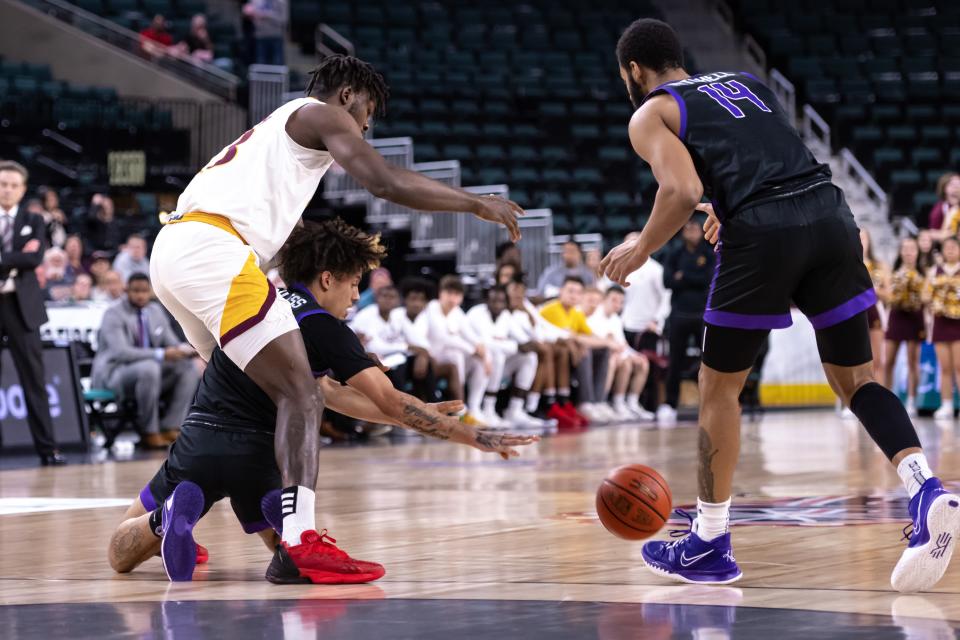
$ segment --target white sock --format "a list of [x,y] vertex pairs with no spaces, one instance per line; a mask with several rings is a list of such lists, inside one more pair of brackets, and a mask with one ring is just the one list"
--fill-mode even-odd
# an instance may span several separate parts
[[631,393],[626,396],[626,398],[629,406],[639,405],[639,394]]
[[907,456],[900,462],[897,468],[897,472],[903,482],[909,497],[912,498],[918,493],[923,483],[934,475],[923,453],[916,453]]
[[512,397],[508,405],[507,414],[518,414],[524,412],[524,399],[519,397]]
[[612,405],[615,407],[621,407],[625,406],[625,394],[614,394],[612,397]]
[[315,495],[314,491],[303,486],[294,486],[283,489],[281,495],[281,503],[283,518],[283,526],[282,541],[292,546],[301,544],[301,534],[306,531],[316,530],[315,517]]
[[709,541],[723,535],[729,531],[729,514],[731,502],[730,498],[720,503],[710,503],[697,499],[697,534],[703,541]]
[[539,392],[530,392],[527,397],[526,404],[526,410],[528,413],[532,413],[536,412],[539,406],[541,395]]

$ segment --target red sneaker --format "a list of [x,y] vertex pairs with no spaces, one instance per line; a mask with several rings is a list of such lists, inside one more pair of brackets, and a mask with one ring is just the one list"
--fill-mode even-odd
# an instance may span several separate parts
[[379,579],[385,574],[385,570],[380,564],[353,559],[344,551],[335,546],[335,541],[324,529],[319,533],[314,530],[302,532],[300,545],[290,546],[282,541],[276,548],[275,554],[266,574],[266,580],[276,584],[354,584],[370,582]]
[[196,560],[197,564],[205,564],[209,562],[209,554],[208,549],[198,543],[196,544],[197,550],[197,558]]
[[564,411],[572,418],[578,422],[580,427],[586,427],[590,425],[590,421],[585,416],[579,412],[571,402],[567,402],[560,407]]
[[562,431],[568,431],[580,428],[578,421],[561,408],[561,406],[557,403],[553,403],[549,408],[546,414],[548,418],[556,420],[558,429]]

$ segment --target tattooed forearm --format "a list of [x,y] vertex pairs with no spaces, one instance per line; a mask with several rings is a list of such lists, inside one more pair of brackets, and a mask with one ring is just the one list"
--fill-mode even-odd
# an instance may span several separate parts
[[699,463],[698,474],[699,496],[701,500],[708,502],[716,502],[714,490],[714,474],[712,468],[712,461],[719,451],[713,444],[709,434],[703,427],[700,427],[698,438],[698,455]]
[[429,412],[413,404],[406,404],[403,408],[401,419],[402,424],[423,435],[445,440],[449,440],[451,436],[451,429],[449,425],[444,424],[444,419]]

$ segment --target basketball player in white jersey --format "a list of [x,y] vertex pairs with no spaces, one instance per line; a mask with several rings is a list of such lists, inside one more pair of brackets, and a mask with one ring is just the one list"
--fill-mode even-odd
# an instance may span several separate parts
[[[387,163],[363,138],[372,114],[382,114],[388,93],[383,77],[369,64],[349,56],[329,56],[315,70],[305,97],[285,104],[229,145],[195,176],[178,200],[177,209],[157,237],[151,258],[151,277],[158,297],[183,327],[186,337],[206,360],[217,346],[277,404],[275,450],[282,477],[283,541],[288,547],[318,544],[315,532],[314,493],[318,470],[318,419],[323,407],[299,330],[291,311],[258,267],[273,257],[284,243],[317,190],[321,178],[334,161],[374,195],[419,210],[469,212],[482,219],[506,225],[515,241],[520,236],[516,218],[523,210],[508,199],[476,196]],[[300,550],[300,557],[323,556],[324,548]],[[167,509],[176,518],[176,504]]]

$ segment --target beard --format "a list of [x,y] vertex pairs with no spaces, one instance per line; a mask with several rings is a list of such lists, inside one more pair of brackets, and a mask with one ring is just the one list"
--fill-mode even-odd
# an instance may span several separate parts
[[628,76],[627,79],[627,89],[629,98],[634,108],[638,109],[641,105],[646,94],[638,83],[636,83],[632,77]]

